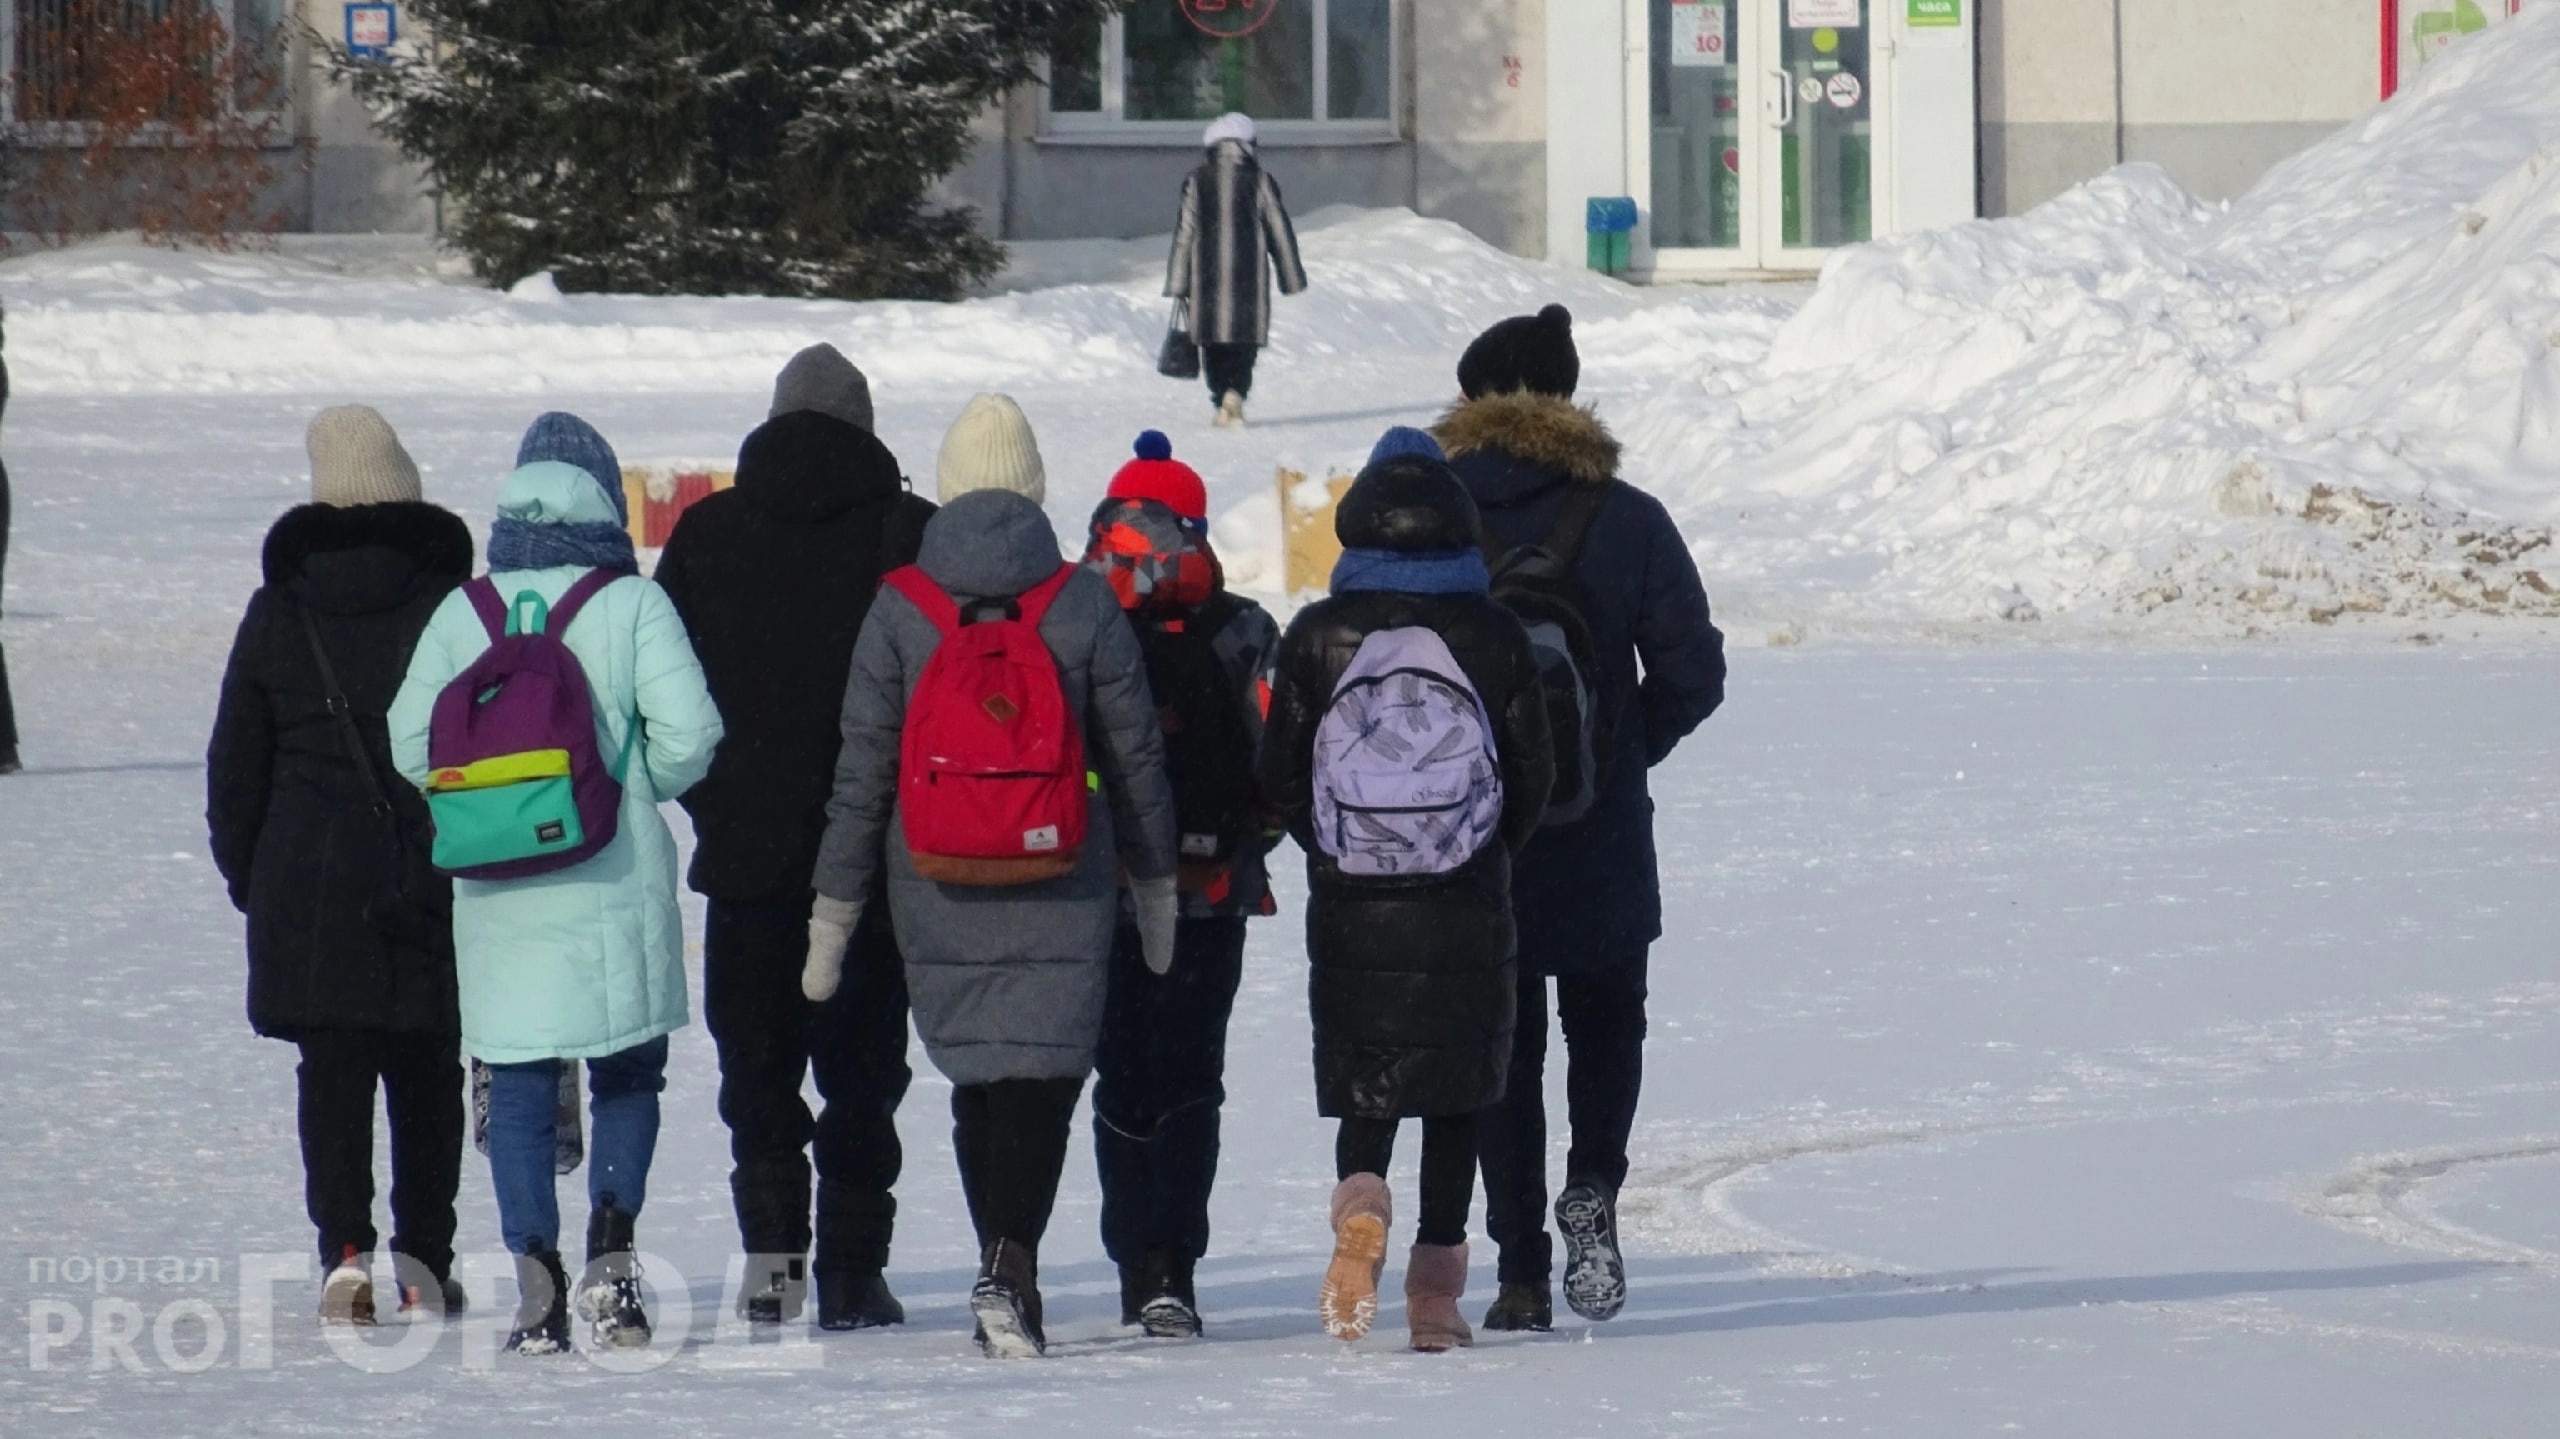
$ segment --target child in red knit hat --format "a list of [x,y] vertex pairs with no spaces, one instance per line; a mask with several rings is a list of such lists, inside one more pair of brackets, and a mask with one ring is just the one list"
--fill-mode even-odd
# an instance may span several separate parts
[[1093,517],[1086,563],[1110,580],[1140,640],[1151,689],[1160,710],[1179,823],[1181,908],[1173,965],[1160,977],[1143,965],[1134,922],[1125,911],[1112,963],[1093,1097],[1105,1248],[1120,1270],[1123,1321],[1158,1337],[1194,1337],[1202,1331],[1192,1276],[1208,1239],[1208,1206],[1217,1163],[1227,1027],[1240,981],[1247,917],[1270,913],[1266,836],[1251,778],[1267,706],[1279,628],[1260,606],[1228,592],[1207,536],[1207,496],[1199,473],[1174,458],[1166,436],[1144,431]]

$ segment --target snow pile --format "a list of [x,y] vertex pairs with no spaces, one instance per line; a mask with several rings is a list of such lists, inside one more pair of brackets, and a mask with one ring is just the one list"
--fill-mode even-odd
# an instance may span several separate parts
[[1763,357],[1642,405],[1626,426],[1643,470],[1674,497],[1707,566],[1748,609],[1843,621],[2066,618],[2214,629],[2359,614],[2560,613],[2548,526],[2560,514],[2560,120],[2560,10],[2543,10],[2458,46],[2400,98],[2282,167],[2227,211],[2199,206],[2154,168],[2128,165],[2026,216],[1885,241],[1841,254]]

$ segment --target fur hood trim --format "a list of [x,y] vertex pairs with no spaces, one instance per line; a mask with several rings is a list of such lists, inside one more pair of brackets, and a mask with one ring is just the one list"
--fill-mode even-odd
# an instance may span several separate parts
[[437,506],[421,502],[394,502],[345,507],[306,503],[287,511],[272,527],[264,544],[262,568],[267,585],[281,585],[301,575],[306,561],[317,555],[372,546],[388,547],[411,558],[428,574],[467,579],[473,567],[474,551],[470,531],[458,517]]
[[1562,398],[1522,390],[1459,402],[1438,421],[1434,432],[1452,461],[1477,452],[1496,452],[1560,473],[1577,482],[1600,483],[1617,477],[1622,447],[1593,409]]

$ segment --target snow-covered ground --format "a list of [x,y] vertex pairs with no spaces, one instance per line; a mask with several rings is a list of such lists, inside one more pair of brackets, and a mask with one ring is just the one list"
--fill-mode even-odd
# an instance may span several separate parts
[[[17,502],[5,631],[31,770],[0,790],[0,1277],[0,1434],[288,1435],[347,1431],[862,1434],[1579,1434],[2529,1435],[2560,1413],[2560,1133],[2549,897],[2560,887],[2559,681],[2533,565],[2559,512],[2559,8],[2460,46],[2417,89],[2220,212],[2128,170],[2033,215],[1851,252],[1810,292],[1641,291],[1496,255],[1452,228],[1392,213],[1308,216],[1313,293],[1285,304],[1247,432],[1210,430],[1204,396],[1154,377],[1156,246],[1030,246],[998,294],[960,307],[609,299],[473,289],[412,244],[297,241],[280,256],[174,256],[107,244],[0,264],[17,395],[5,436]],[[239,930],[203,853],[200,760],[220,664],[270,521],[306,489],[302,424],[322,404],[363,399],[392,417],[442,500],[484,527],[518,430],[547,406],[586,413],[634,460],[730,456],[792,349],[831,338],[873,374],[884,436],[927,487],[940,432],[975,388],[1014,392],[1041,432],[1061,534],[1073,533],[1138,428],[1161,425],[1210,478],[1232,573],[1277,600],[1275,468],[1349,467],[1383,425],[1429,419],[1478,326],[1559,298],[1577,311],[1589,393],[1633,442],[1629,473],[1681,513],[1735,640],[1731,705],[1657,774],[1670,924],[1656,955],[1649,1083],[1625,1214],[1636,1293],[1620,1321],[1428,1359],[1399,1352],[1400,1312],[1349,1349],[1315,1332],[1330,1140],[1312,1112],[1295,918],[1257,926],[1235,1037],[1206,1343],[1156,1346],[1119,1334],[1082,1143],[1045,1257],[1057,1358],[1002,1366],[971,1355],[962,1300],[970,1262],[937,1081],[919,1057],[896,1269],[908,1330],[774,1348],[722,1331],[731,1222],[707,1036],[679,1033],[644,1241],[664,1282],[658,1369],[490,1361],[506,1285],[478,1280],[479,1313],[397,1374],[331,1352],[297,1283],[275,1285],[272,1363],[249,1351],[242,1257],[304,1253],[289,1052],[241,1022]],[[463,1183],[464,1245],[495,1259],[485,1167]]]

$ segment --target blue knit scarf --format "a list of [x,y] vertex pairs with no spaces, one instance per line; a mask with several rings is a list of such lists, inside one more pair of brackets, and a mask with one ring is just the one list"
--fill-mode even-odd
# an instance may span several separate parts
[[1413,552],[1354,548],[1346,550],[1331,575],[1331,592],[1336,595],[1365,591],[1389,591],[1419,594],[1485,594],[1490,588],[1490,573],[1481,552],[1473,548]]
[[619,575],[637,575],[639,566],[628,530],[611,523],[536,523],[502,516],[494,522],[485,554],[491,571],[521,571],[568,567],[600,569]]

